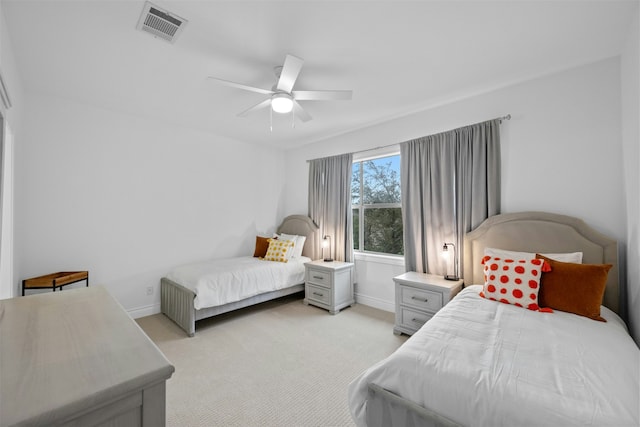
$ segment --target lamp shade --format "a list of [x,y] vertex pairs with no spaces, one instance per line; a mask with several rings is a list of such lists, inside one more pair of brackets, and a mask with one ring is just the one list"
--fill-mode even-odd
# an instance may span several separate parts
[[292,98],[289,94],[285,93],[277,93],[272,96],[271,103],[272,110],[278,113],[288,113],[292,111],[293,107],[293,102]]
[[455,244],[451,243],[444,243],[442,249],[443,255],[448,255],[448,250],[449,246],[453,247],[453,260],[454,274],[452,275],[447,274],[443,277],[447,280],[451,280],[455,281],[459,280],[457,259],[456,248]]
[[[326,235],[325,235],[322,240],[322,245],[324,257],[324,262],[332,262],[333,260],[331,257],[331,240],[330,236]],[[325,254],[325,250],[327,251]]]

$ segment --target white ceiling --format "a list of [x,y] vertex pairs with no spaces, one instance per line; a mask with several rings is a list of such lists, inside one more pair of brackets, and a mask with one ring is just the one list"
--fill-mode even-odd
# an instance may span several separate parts
[[[618,1],[335,1],[229,1],[153,0],[155,4],[189,21],[174,45],[135,29],[145,1],[133,0],[85,0],[63,1],[2,0],[2,6],[23,84],[28,92],[54,95],[110,109],[195,128],[247,142],[288,149],[417,111],[451,99],[620,54],[633,13],[638,13],[638,0]],[[269,128],[269,109],[264,109],[242,119],[235,114],[261,101],[266,96],[216,84],[207,75],[268,89],[275,83],[274,66],[281,65],[287,53],[306,59],[294,90],[351,89],[354,93],[352,101],[302,102],[314,120],[291,127],[291,117],[274,114],[273,132]]]

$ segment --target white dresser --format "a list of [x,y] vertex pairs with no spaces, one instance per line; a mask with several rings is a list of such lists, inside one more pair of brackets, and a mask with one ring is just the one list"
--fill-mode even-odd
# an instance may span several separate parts
[[446,280],[441,276],[415,272],[407,272],[394,278],[395,286],[395,295],[396,301],[394,334],[399,335],[403,333],[411,335],[426,323],[432,316],[452,299],[461,289],[463,284],[462,280],[454,281]]
[[165,382],[174,373],[174,368],[155,345],[104,288],[97,286],[8,299],[0,301],[0,426],[117,426],[121,427],[138,426],[160,427],[165,425]]
[[317,260],[305,264],[305,294],[304,303],[314,305],[328,310],[332,314],[337,314],[342,308],[355,304],[353,281],[353,263],[337,261],[325,262],[322,260]]

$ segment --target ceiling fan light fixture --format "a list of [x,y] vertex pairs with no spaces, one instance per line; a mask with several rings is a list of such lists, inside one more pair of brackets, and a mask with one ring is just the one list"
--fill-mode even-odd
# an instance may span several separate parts
[[291,95],[284,93],[277,93],[272,96],[271,103],[272,110],[278,113],[288,113],[292,111],[293,107],[293,101]]

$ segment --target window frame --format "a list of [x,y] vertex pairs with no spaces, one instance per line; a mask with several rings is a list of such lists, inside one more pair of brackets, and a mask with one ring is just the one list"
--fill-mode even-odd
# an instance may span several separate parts
[[[354,210],[358,208],[358,222],[359,226],[358,233],[358,249],[353,248],[355,254],[371,255],[398,258],[404,258],[404,254],[398,254],[365,250],[364,241],[364,234],[363,229],[365,213],[365,209],[399,209],[402,213],[402,200],[397,203],[364,203],[364,163],[368,161],[394,157],[400,157],[400,153],[399,146],[390,146],[383,150],[374,150],[379,152],[365,157],[356,158],[355,155],[352,164],[352,174],[353,172],[353,165],[359,164],[359,179],[360,183],[359,194],[359,198],[360,204],[352,204],[351,209],[352,218],[354,218]],[[403,198],[401,193],[400,198]]]

